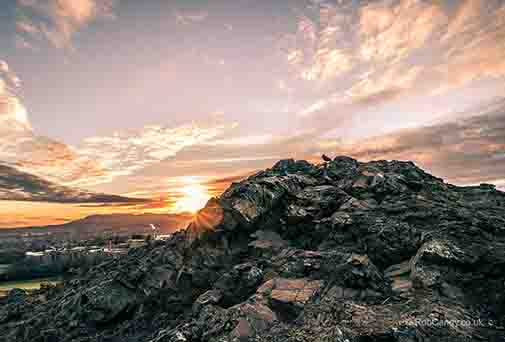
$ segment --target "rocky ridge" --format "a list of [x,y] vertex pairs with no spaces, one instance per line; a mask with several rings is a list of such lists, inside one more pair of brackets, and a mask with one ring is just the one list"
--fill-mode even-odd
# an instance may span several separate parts
[[472,187],[457,187],[427,173],[410,162],[390,161],[359,162],[347,157],[338,157],[329,162],[316,166],[305,161],[285,160],[238,183],[233,184],[219,198],[209,201],[185,231],[175,234],[171,240],[132,250],[127,256],[98,265],[81,278],[66,282],[63,287],[43,289],[33,297],[16,291],[0,304],[0,341],[56,342],[61,341],[229,342],[236,341],[402,341],[505,341],[505,194],[486,184]]

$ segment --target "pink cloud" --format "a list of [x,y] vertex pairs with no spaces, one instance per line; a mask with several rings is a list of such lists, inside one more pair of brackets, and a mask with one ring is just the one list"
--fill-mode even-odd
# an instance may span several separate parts
[[[98,19],[103,18],[114,18],[114,14],[113,9],[120,0],[18,0],[19,15],[17,19],[16,27],[19,35],[18,40],[20,46],[33,47],[29,41],[34,38],[38,39],[42,38],[50,42],[54,47],[61,48],[72,48],[71,42],[73,35],[85,26]],[[41,20],[38,18],[46,18],[50,20]]]

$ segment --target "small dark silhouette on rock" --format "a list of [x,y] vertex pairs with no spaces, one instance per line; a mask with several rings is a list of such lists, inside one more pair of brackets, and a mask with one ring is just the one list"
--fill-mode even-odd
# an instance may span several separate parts
[[331,158],[324,154],[320,157],[326,162],[331,162],[332,160]]

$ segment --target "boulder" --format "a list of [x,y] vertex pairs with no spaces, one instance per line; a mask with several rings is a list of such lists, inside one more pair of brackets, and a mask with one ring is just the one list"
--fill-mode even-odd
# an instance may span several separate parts
[[281,237],[277,232],[271,231],[266,231],[260,230],[250,235],[254,240],[248,244],[252,254],[261,257],[272,257],[272,256],[288,246],[288,242]]
[[395,295],[404,296],[408,296],[408,294],[412,288],[411,271],[411,258],[398,264],[392,265],[385,270],[384,271],[384,277],[390,282],[392,291]]
[[120,315],[134,308],[139,303],[139,298],[137,294],[116,281],[112,280],[94,286],[87,289],[82,292],[75,295],[74,305],[69,303],[61,308],[60,317],[70,316],[74,318],[76,313],[80,319],[100,324],[104,324],[115,319]]
[[304,278],[297,279],[275,278],[265,283],[258,289],[257,294],[267,299],[272,307],[283,317],[291,317],[296,316],[313,297],[319,293],[324,285],[324,282],[320,280],[312,280]]
[[478,255],[471,254],[469,249],[459,246],[452,242],[445,240],[432,240],[423,244],[412,261],[412,272],[411,276],[414,286],[419,288],[438,289],[445,279],[451,276],[451,271],[463,268],[472,267],[479,259]]
[[251,263],[247,263],[243,264],[240,264],[234,267],[231,271],[224,274],[215,284],[214,288],[219,291],[221,295],[220,304],[226,307],[236,304],[248,298],[251,294],[255,292],[257,288],[261,283],[263,279],[263,271]]
[[230,314],[238,321],[229,336],[232,341],[236,340],[241,341],[250,341],[255,337],[266,331],[274,325],[278,320],[277,315],[268,306],[256,301],[250,301],[230,308]]

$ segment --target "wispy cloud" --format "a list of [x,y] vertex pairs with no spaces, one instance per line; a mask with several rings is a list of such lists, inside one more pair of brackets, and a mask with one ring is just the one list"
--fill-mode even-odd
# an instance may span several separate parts
[[485,182],[504,184],[505,164],[505,99],[499,98],[489,103],[482,104],[463,113],[453,113],[429,125],[406,129],[400,129],[387,134],[353,140],[342,139],[337,136],[326,137],[316,131],[289,137],[274,137],[259,144],[202,144],[189,146],[178,152],[177,159],[164,161],[163,166],[171,170],[171,175],[180,176],[190,173],[204,175],[229,173],[233,169],[234,175],[220,179],[210,179],[204,183],[221,190],[226,185],[249,174],[253,170],[269,167],[279,159],[288,158],[308,159],[317,161],[322,153],[333,155],[349,155],[362,160],[385,159],[412,160],[437,175],[457,184],[471,184]]
[[366,102],[369,97],[376,100],[383,94],[401,93],[405,95],[420,94],[428,96],[435,95],[484,79],[495,79],[505,77],[505,3],[498,0],[464,0],[453,4],[437,1],[411,0],[382,0],[371,2],[321,2],[309,8],[307,14],[300,16],[298,28],[294,34],[286,36],[284,45],[288,46],[286,58],[300,78],[314,82],[332,95],[325,95],[301,112],[304,117],[329,106]]
[[72,48],[72,36],[81,29],[95,20],[105,18],[109,19],[114,17],[113,9],[120,0],[18,0],[18,16],[16,24],[16,28],[18,33],[18,45],[28,47],[32,47],[32,42],[42,39],[49,41],[54,47],[61,48]]
[[440,4],[432,1],[402,0],[400,1],[380,1],[367,4],[359,9],[359,46],[358,52],[361,59],[368,61],[395,63],[410,56],[418,49],[429,43],[430,39],[436,39],[440,32],[447,24],[448,18]]
[[[120,132],[110,136],[87,138],[79,146],[72,146],[33,134],[25,134],[22,141],[18,140],[14,144],[3,143],[0,147],[0,159],[23,170],[32,172],[36,174],[69,186],[88,187],[109,182],[120,176],[126,176],[166,159],[174,157],[179,151],[185,147],[204,142],[221,134],[228,126],[221,124],[210,126],[192,124],[176,127],[149,126],[136,131]],[[0,138],[0,143],[5,139]]]
[[413,160],[437,175],[457,184],[471,184],[485,182],[503,184],[505,179],[505,101],[503,98],[481,107],[475,108],[466,113],[461,113],[455,117],[432,125],[408,129],[399,130],[389,134],[365,139],[361,139],[351,143],[336,142],[327,142],[326,147],[327,151],[336,154],[350,155],[360,159],[370,160],[379,159],[392,159]]
[[203,9],[197,8],[182,8],[174,9],[174,14],[177,24],[184,25],[201,22],[205,20],[209,16],[209,12]]
[[119,131],[109,136],[101,136],[86,138],[80,144],[73,146],[39,135],[32,129],[25,109],[18,97],[14,88],[19,84],[19,80],[9,68],[6,62],[1,62],[0,69],[0,160],[6,164],[62,184],[72,186],[87,187],[109,182],[118,177],[128,175],[166,159],[172,158],[185,147],[203,143],[211,139],[218,137],[228,129],[234,127],[233,123],[227,122],[218,115],[213,115],[205,121],[177,126],[150,125],[137,130]]
[[0,134],[5,135],[9,132],[16,132],[20,133],[32,130],[27,116],[26,110],[20,101],[17,95],[20,85],[20,80],[5,61],[0,60]]
[[136,131],[119,132],[109,137],[99,137],[87,138],[78,149],[80,155],[90,160],[96,160],[104,172],[102,176],[79,177],[68,184],[88,185],[107,182],[118,176],[124,176],[166,159],[175,157],[178,152],[186,147],[201,143],[218,136],[231,126],[223,123],[199,124],[194,123],[177,127],[155,126],[148,126]]

